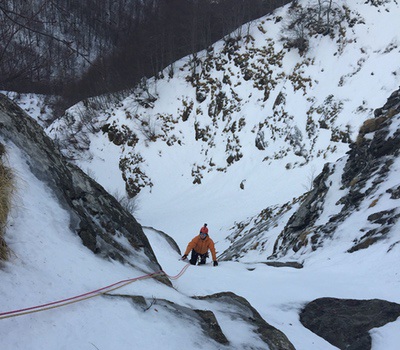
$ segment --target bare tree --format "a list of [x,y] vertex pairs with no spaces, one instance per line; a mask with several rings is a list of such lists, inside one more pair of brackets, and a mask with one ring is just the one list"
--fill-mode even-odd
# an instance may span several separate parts
[[[0,5],[0,88],[59,94],[71,104],[88,97],[131,88],[138,83],[143,76],[154,76],[180,58],[195,53],[208,47],[245,23],[262,16],[278,7],[290,2],[290,0],[161,0],[90,0],[85,1],[71,0],[1,0]],[[235,35],[241,35],[239,30]]]
[[74,42],[58,35],[45,28],[51,26],[54,22],[43,20],[47,15],[49,7],[58,11],[62,12],[59,6],[52,0],[41,0],[29,6],[13,6],[13,2],[4,2],[0,3],[0,19],[2,23],[0,27],[0,68],[1,76],[0,83],[2,86],[11,84],[15,81],[22,79],[33,81],[38,81],[54,73],[52,66],[55,62],[53,61],[54,55],[57,51],[56,47],[62,47],[62,52],[58,57],[64,57],[64,62],[67,62],[70,56],[74,55],[79,57],[89,65],[90,61],[84,51]]
[[286,44],[287,47],[294,47],[298,49],[301,55],[308,50],[308,41],[309,37],[315,34],[334,35],[334,28],[339,27],[344,19],[348,19],[342,8],[334,4],[333,0],[317,0],[310,3],[305,7],[296,1],[293,1],[288,12],[288,17],[285,22],[283,28],[283,34],[281,38]]

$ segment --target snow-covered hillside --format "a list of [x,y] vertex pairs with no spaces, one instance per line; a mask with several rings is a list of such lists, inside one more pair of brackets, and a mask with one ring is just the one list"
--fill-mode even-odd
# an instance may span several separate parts
[[[186,346],[206,349],[225,348],[199,335],[198,329],[185,317],[170,317],[167,299],[182,307],[212,310],[217,317],[233,349],[261,348],[260,339],[253,339],[247,324],[242,322],[237,309],[230,313],[219,303],[189,298],[223,292],[233,292],[247,299],[264,320],[284,333],[297,350],[328,350],[337,348],[303,326],[298,315],[306,304],[317,298],[378,299],[400,303],[398,195],[400,166],[397,153],[368,158],[375,167],[362,169],[364,153],[357,154],[357,145],[374,141],[378,127],[366,132],[364,122],[374,117],[374,110],[383,106],[389,97],[400,86],[400,25],[398,20],[400,6],[397,1],[363,1],[335,2],[347,15],[341,26],[336,28],[333,36],[316,35],[310,38],[308,51],[302,56],[294,49],[286,49],[280,39],[288,8],[283,8],[242,28],[208,50],[180,60],[157,77],[145,81],[126,98],[103,110],[98,98],[76,104],[45,130],[68,157],[112,194],[136,193],[134,216],[143,226],[159,263],[168,274],[176,275],[183,267],[179,254],[156,230],[160,230],[173,237],[182,251],[206,221],[222,262],[218,267],[190,267],[182,277],[173,282],[175,290],[148,279],[124,288],[123,295],[145,296],[147,311],[127,306],[127,300],[90,300],[83,306],[0,321],[7,322],[0,334],[6,349],[25,349],[35,333],[32,349],[53,349],[57,340],[60,348],[101,349],[160,348],[174,349]],[[67,227],[65,215],[51,194],[29,171],[15,148],[10,144],[10,164],[18,171],[18,202],[23,203],[14,210],[7,238],[15,255],[0,271],[0,295],[9,310],[79,294],[135,275],[138,271],[116,263],[99,260],[81,246]],[[400,343],[398,320],[371,331],[373,350],[397,350]],[[384,116],[388,133],[379,140],[398,139],[399,115],[386,109]],[[265,263],[270,256],[281,261],[302,264],[303,268],[269,266]],[[21,101],[21,105],[37,120],[36,103]],[[66,262],[53,258],[62,245]],[[46,203],[53,215],[42,215],[42,203]],[[28,328],[33,336],[16,338]],[[26,227],[38,227],[33,239]],[[317,185],[313,188],[313,180],[324,170]],[[352,168],[363,176],[350,178]],[[314,211],[310,220],[307,203]],[[364,131],[358,141],[359,130],[364,124]],[[298,222],[306,218],[305,229]],[[36,249],[29,250],[34,240]]]
[[[334,31],[334,37],[317,35],[310,38],[309,51],[301,57],[296,49],[285,49],[280,39],[287,7],[259,20],[244,26],[230,37],[196,56],[186,57],[165,70],[157,79],[149,79],[119,104],[106,110],[93,110],[96,101],[81,103],[71,108],[64,117],[50,126],[48,132],[80,167],[91,174],[112,193],[138,192],[138,216],[141,222],[180,236],[190,234],[202,221],[207,221],[224,236],[226,228],[236,220],[242,220],[268,206],[288,202],[310,188],[312,179],[319,173],[325,163],[341,157],[348,149],[348,142],[355,139],[359,128],[372,110],[382,105],[386,99],[399,85],[400,73],[398,66],[400,25],[398,21],[399,5],[392,0],[375,7],[362,1],[338,2],[338,6],[349,14]],[[234,205],[232,212],[225,209]]]

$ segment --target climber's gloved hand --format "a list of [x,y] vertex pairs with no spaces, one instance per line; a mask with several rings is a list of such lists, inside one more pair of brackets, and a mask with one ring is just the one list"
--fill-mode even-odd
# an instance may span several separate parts
[[181,259],[184,260],[188,259],[187,258],[187,255],[185,255],[187,254],[183,255]]
[[218,261],[214,261],[213,264],[213,266],[218,266]]

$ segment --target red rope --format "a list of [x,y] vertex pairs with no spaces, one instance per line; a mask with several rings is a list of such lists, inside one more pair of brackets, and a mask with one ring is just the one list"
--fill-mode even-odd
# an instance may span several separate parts
[[164,275],[171,279],[175,280],[181,277],[190,265],[188,264],[175,276],[169,276],[162,270],[152,273],[129,279],[122,280],[118,282],[109,285],[89,292],[60,300],[47,303],[35,306],[14,310],[0,313],[0,319],[5,318],[16,316],[20,314],[24,314],[36,312],[45,310],[51,308],[60,307],[66,305],[75,301],[79,301],[83,300],[106,293],[107,291],[111,291],[122,287],[128,284],[135,282],[139,280],[151,278],[160,275]]
[[176,280],[177,279],[181,277],[190,265],[188,262],[176,276],[171,276],[167,274],[163,271],[162,270],[163,274],[164,274],[170,279]]

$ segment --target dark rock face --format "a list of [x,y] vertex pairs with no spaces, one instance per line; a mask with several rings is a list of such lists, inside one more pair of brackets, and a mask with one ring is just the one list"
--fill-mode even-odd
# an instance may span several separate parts
[[220,326],[213,312],[212,312],[208,310],[195,310],[195,311],[202,321],[202,328],[205,333],[209,335],[210,338],[221,344],[229,344],[228,340],[222,331]]
[[303,268],[303,264],[293,261],[284,262],[276,261],[268,261],[263,263],[269,266],[276,267],[289,267],[299,269]]
[[[60,202],[70,214],[70,226],[80,237],[84,245],[95,253],[107,258],[114,259],[140,268],[147,267],[152,271],[157,271],[161,269],[140,224],[110,195],[97,183],[75,166],[67,162],[38,124],[21,109],[3,95],[0,95],[0,133],[6,140],[10,140],[22,150],[27,156],[32,173],[51,188]],[[161,278],[166,283],[170,282],[165,278]],[[126,239],[126,244],[119,243]]]
[[400,217],[400,214],[397,214],[395,209],[390,210],[386,210],[378,212],[372,214],[367,218],[369,222],[379,225],[379,227],[369,230],[359,239],[354,242],[354,246],[347,251],[351,253],[358,250],[367,248],[374,243],[384,238],[390,232],[391,228],[397,221]]
[[326,298],[321,298],[311,302],[301,311],[300,320],[303,325],[332,344],[340,349],[353,350],[367,350],[371,349],[371,338],[368,332],[372,329],[394,321],[400,316],[400,304],[390,302],[376,299],[372,300],[359,300]]
[[[345,167],[342,179],[343,184],[351,189],[348,198],[344,201],[345,207],[350,207],[357,208],[361,201],[366,196],[362,193],[366,186],[366,182],[370,179],[372,175],[380,175],[367,190],[367,194],[373,191],[381,182],[392,165],[394,157],[398,157],[400,150],[400,130],[396,130],[394,133],[390,134],[390,128],[394,117],[400,113],[400,89],[392,94],[385,106],[375,113],[378,117],[375,119],[367,120],[362,127],[356,143],[351,145],[351,149],[349,153],[349,159]],[[374,135],[372,139],[365,138],[365,135],[374,132]]]
[[314,187],[306,197],[297,211],[292,216],[275,244],[273,256],[277,256],[276,252],[280,249],[280,253],[285,253],[290,248],[297,252],[302,247],[318,240],[319,236],[317,232],[313,232],[312,228],[320,213],[320,209],[323,205],[328,189],[326,182],[334,169],[333,165],[325,164],[322,172],[313,182]]

